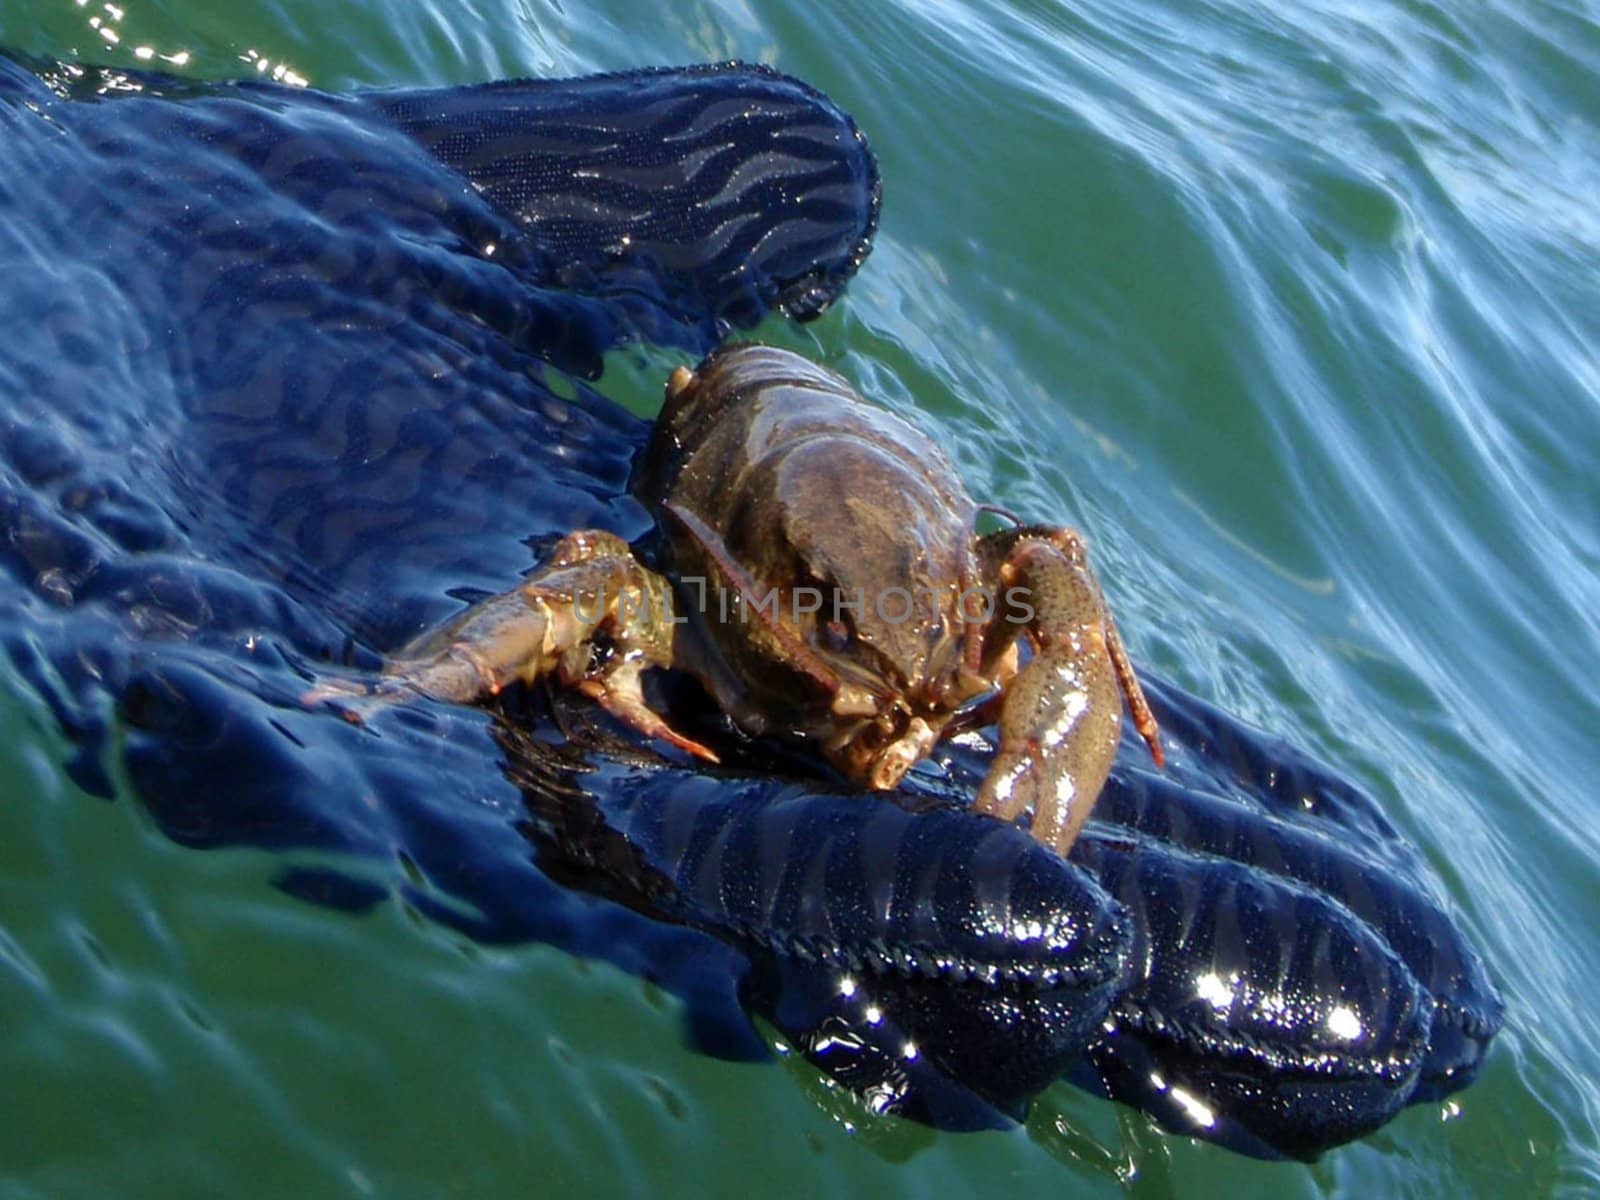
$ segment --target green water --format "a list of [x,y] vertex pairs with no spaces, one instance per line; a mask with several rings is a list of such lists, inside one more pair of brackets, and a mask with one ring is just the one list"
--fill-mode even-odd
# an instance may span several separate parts
[[[1600,824],[1599,820],[1600,565],[1600,24],[1593,6],[1544,3],[1064,4],[1043,0],[933,0],[919,4],[729,0],[663,7],[631,0],[87,0],[0,0],[0,44],[27,52],[223,77],[281,68],[322,88],[453,83],[737,57],[768,62],[817,84],[860,120],[882,159],[887,197],[878,248],[840,306],[810,329],[763,331],[835,363],[867,392],[936,428],[978,497],[1084,527],[1134,654],[1179,684],[1308,747],[1371,790],[1434,866],[1504,989],[1509,1019],[1478,1084],[1312,1166],[1257,1163],[1156,1131],[1144,1118],[1058,1085],[1016,1132],[958,1136],[862,1115],[802,1064],[729,1065],[685,1049],[675,1002],[634,977],[539,946],[484,949],[390,904],[363,918],[314,909],[273,891],[270,855],[182,850],[153,830],[136,803],[87,798],[60,771],[69,751],[40,703],[6,674],[0,686],[0,1172],[1,1196],[537,1195],[560,1183],[595,1194],[971,1194],[1389,1196],[1600,1194]],[[661,357],[635,351],[612,362],[604,387],[637,408],[658,393]]]

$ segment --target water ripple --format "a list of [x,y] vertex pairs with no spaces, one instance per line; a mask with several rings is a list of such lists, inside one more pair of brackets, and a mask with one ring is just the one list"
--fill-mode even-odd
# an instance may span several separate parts
[[[1600,215],[1600,26],[1587,6],[1526,0],[1458,9],[1415,0],[1301,4],[932,0],[881,5],[705,0],[664,11],[629,0],[260,2],[94,4],[0,5],[0,44],[38,54],[221,75],[291,71],[318,86],[438,83],[739,56],[768,61],[819,84],[857,117],[884,158],[886,201],[880,246],[836,313],[806,333],[772,332],[842,366],[868,393],[940,431],[977,496],[1085,527],[1134,652],[1193,690],[1316,751],[1372,789],[1441,875],[1506,988],[1509,1027],[1481,1081],[1445,1111],[1419,1111],[1315,1168],[1267,1169],[1181,1142],[1073,1092],[1052,1092],[1016,1137],[940,1137],[863,1117],[796,1065],[800,1086],[689,1053],[645,983],[540,950],[481,952],[388,906],[364,921],[307,910],[271,892],[269,862],[181,851],[147,828],[132,804],[100,805],[60,773],[70,751],[26,692],[6,701],[8,800],[0,820],[0,1001],[8,1079],[27,1079],[28,1111],[0,1122],[0,1158],[24,1194],[152,1193],[175,1172],[229,1190],[398,1194],[428,1181],[477,1193],[602,1170],[617,1192],[795,1177],[845,1191],[955,1192],[1007,1181],[1137,1194],[1578,1194],[1600,1187],[1600,1073],[1597,752],[1600,680]],[[103,320],[88,354],[121,390],[151,347],[125,342],[105,278],[54,262],[55,229],[6,227],[0,238],[29,264],[39,295],[66,288]],[[657,374],[619,362],[606,389],[648,409]],[[1,385],[15,392],[52,365],[6,359]]]

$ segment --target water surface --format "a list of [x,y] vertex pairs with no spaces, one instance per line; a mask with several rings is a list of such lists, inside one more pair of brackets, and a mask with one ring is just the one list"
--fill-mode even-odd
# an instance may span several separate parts
[[[1600,684],[1599,364],[1600,25],[1592,8],[1565,4],[1105,5],[955,0],[895,4],[699,2],[672,8],[619,0],[274,2],[0,0],[0,44],[33,54],[226,78],[255,71],[324,88],[445,84],[735,58],[765,61],[818,85],[858,119],[881,157],[887,196],[877,249],[836,310],[808,329],[770,328],[939,433],[978,497],[1084,528],[1134,655],[1193,692],[1304,745],[1373,792],[1446,882],[1462,923],[1502,983],[1508,1022],[1477,1085],[1309,1166],[1256,1163],[1156,1131],[1144,1118],[1058,1085],[1020,1131],[956,1136],[863,1114],[803,1064],[734,1065],[686,1049],[675,1002],[634,977],[542,946],[485,949],[390,903],[361,918],[303,905],[274,890],[271,854],[178,848],[131,802],[90,799],[62,773],[70,749],[40,701],[2,666],[0,781],[1,1193],[22,1196],[191,1194],[474,1195],[581,1181],[603,1193],[732,1194],[776,1181],[798,1193],[967,1194],[976,1189],[1154,1195],[1591,1194],[1600,1188],[1600,907],[1595,735]],[[641,412],[653,408],[665,356],[637,349],[613,356],[601,388]]]

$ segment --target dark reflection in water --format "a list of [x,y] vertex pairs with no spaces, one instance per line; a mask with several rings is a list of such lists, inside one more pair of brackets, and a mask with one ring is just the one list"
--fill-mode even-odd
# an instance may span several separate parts
[[[594,526],[638,539],[651,524],[626,487],[644,426],[586,386],[609,348],[638,337],[699,353],[776,307],[804,319],[824,309],[864,257],[876,215],[876,168],[848,119],[803,84],[745,67],[341,98],[251,84],[208,88],[50,64],[33,71],[0,59],[0,137],[10,169],[0,184],[0,320],[10,332],[0,359],[0,537],[7,653],[81,747],[74,775],[105,795],[113,729],[131,782],[169,836],[190,846],[257,844],[286,851],[285,889],[320,902],[358,909],[394,893],[483,941],[545,941],[655,979],[683,998],[697,1045],[724,1056],[763,1056],[754,1012],[871,1107],[959,1129],[1004,1123],[1061,1074],[1248,1153],[1311,1155],[1471,1079],[1500,1014],[1483,969],[1433,899],[1426,871],[1367,798],[1295,753],[1170,688],[1153,688],[1177,761],[1164,776],[1121,765],[1070,863],[966,807],[987,748],[953,746],[890,801],[845,794],[784,748],[743,742],[688,684],[662,682],[672,721],[719,746],[731,766],[713,773],[655,760],[560,699],[515,694],[493,713],[419,703],[378,712],[362,727],[299,704],[308,681],[335,665],[360,669],[481,591],[503,589],[560,532]],[[344,853],[340,869],[294,865],[304,851]]]

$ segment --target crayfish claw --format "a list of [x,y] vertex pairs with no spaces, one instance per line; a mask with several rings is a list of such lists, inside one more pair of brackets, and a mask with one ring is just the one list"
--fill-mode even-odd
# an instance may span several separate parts
[[1009,820],[1031,810],[1033,837],[1064,854],[1070,849],[1107,779],[1120,740],[1121,700],[1127,698],[1130,714],[1158,766],[1165,764],[1158,729],[1088,563],[1081,538],[1071,529],[1029,532],[1012,543],[1000,568],[1003,580],[1024,585],[1033,611],[1027,630],[1035,655],[1006,688],[998,726],[1001,744],[975,804],[979,810]]

